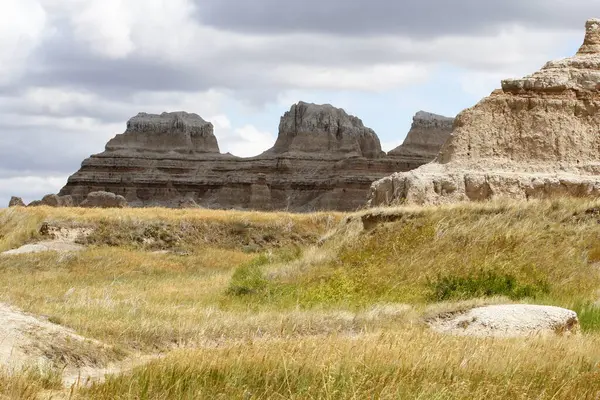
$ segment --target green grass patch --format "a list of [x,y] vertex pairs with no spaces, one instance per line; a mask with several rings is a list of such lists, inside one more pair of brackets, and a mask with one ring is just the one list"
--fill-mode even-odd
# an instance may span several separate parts
[[581,328],[583,332],[592,333],[596,332],[600,332],[600,308],[598,305],[587,303],[578,303],[571,307],[573,311],[577,312]]
[[264,276],[262,268],[265,265],[269,264],[272,260],[266,254],[262,254],[253,260],[238,267],[233,273],[230,284],[227,290],[227,294],[237,296],[242,296],[252,294],[256,294],[264,290],[268,286],[268,281]]
[[495,271],[486,271],[482,270],[477,273],[465,276],[449,275],[443,276],[439,275],[436,279],[429,282],[428,285],[430,291],[429,298],[430,301],[466,300],[476,298],[500,296],[504,296],[514,300],[526,298],[534,298],[550,293],[550,286],[547,281],[542,280],[532,283],[524,283],[519,281],[514,275],[505,273],[499,273]]

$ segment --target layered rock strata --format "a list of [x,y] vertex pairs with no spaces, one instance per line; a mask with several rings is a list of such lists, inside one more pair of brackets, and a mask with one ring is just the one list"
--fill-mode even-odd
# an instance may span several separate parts
[[502,87],[473,107],[464,111],[457,116],[452,134],[435,161],[410,172],[396,173],[372,184],[368,204],[372,206],[404,203],[435,204],[462,201],[484,200],[505,197],[518,199],[543,198],[559,195],[580,196],[599,196],[600,190],[600,20],[595,19],[587,21],[585,43],[574,57],[547,63],[540,71],[521,79],[507,79],[502,82]]
[[364,126],[361,120],[329,105],[317,105],[300,102],[292,107],[281,119],[278,138],[273,148],[256,157],[244,158],[219,153],[218,145],[210,124],[194,114],[166,113],[159,115],[140,114],[128,122],[126,132],[111,140],[103,153],[92,156],[83,162],[81,169],[70,178],[59,194],[72,196],[76,204],[80,204],[90,192],[105,191],[123,196],[131,206],[155,206],[182,207],[191,204],[209,208],[306,211],[319,210],[353,210],[364,206],[364,200],[372,182],[395,171],[406,171],[420,166],[422,161],[385,156],[376,133]]
[[419,111],[413,118],[413,122],[410,130],[403,144],[389,152],[388,156],[405,160],[409,160],[416,164],[424,164],[433,160],[438,154],[441,148],[449,138],[453,128],[454,118],[447,117],[423,111]]
[[326,156],[339,158],[362,157],[369,159],[377,159],[386,155],[381,148],[379,139],[373,130],[364,126],[362,121],[357,117],[349,115],[342,109],[336,108],[328,104],[324,105],[318,105],[301,102],[292,106],[290,111],[286,112],[281,119],[279,127],[279,135],[273,148],[266,152],[266,154],[289,154]]

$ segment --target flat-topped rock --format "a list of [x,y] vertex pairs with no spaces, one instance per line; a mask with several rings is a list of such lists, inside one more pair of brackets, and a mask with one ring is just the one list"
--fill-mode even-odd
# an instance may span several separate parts
[[379,158],[383,156],[379,139],[373,130],[364,126],[362,121],[358,118],[347,114],[342,108],[336,108],[328,104],[322,105],[300,102],[292,106],[290,110],[283,115],[280,122],[278,138],[273,148],[267,152],[273,154],[296,153],[306,153],[315,155],[336,156],[353,156],[369,158]]
[[187,154],[194,153],[219,153],[218,143],[213,131],[213,125],[196,114],[183,112],[165,113],[159,115],[140,113],[128,121],[125,133],[118,135],[106,145],[106,152],[155,152],[159,153],[174,152]]
[[484,200],[503,197],[518,199],[545,198],[559,195],[584,196],[598,196],[600,192],[600,58],[596,48],[598,41],[598,20],[590,20],[586,25],[586,38],[581,50],[573,57],[547,63],[540,71],[521,79],[510,79],[502,81],[502,89],[496,91],[473,107],[462,112],[457,116],[452,133],[436,160],[413,171],[396,174],[375,182],[372,186],[368,204],[372,206],[399,203],[435,204],[461,201]]
[[443,145],[450,136],[453,128],[454,118],[447,117],[423,111],[419,111],[413,118],[413,122],[410,130],[403,144],[389,152],[388,156],[397,158],[414,159],[426,163],[434,160]]

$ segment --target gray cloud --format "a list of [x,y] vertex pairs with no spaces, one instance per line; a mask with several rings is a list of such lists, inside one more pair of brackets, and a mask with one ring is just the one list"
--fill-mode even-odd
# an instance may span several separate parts
[[205,24],[237,31],[269,33],[300,32],[318,32],[357,36],[361,35],[400,34],[416,37],[431,37],[450,34],[492,33],[501,25],[515,23],[534,27],[575,28],[581,25],[581,21],[595,15],[590,15],[599,4],[596,0],[570,0],[566,1],[530,0],[513,0],[493,1],[471,0],[404,0],[400,1],[378,0],[312,0],[298,1],[264,0],[245,1],[231,0],[196,0],[198,18]]

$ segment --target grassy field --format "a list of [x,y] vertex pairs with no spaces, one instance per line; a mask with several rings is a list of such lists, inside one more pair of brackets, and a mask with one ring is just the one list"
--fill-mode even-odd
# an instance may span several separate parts
[[[301,215],[226,211],[149,209],[99,210],[37,208],[0,210],[0,251],[44,239],[39,230],[44,223],[59,227],[86,229],[92,233],[77,240],[86,247],[82,252],[66,254],[53,253],[0,257],[0,300],[113,346],[125,357],[159,354],[166,356],[88,387],[60,389],[60,371],[28,372],[18,375],[0,374],[0,398],[185,399],[379,398],[384,399],[547,399],[600,398],[600,202],[571,199],[520,203],[502,202],[424,208],[408,207],[365,211],[353,214],[326,213]],[[584,334],[567,337],[515,339],[483,339],[444,337],[430,332],[423,321],[427,315],[476,305],[503,302],[522,302],[557,305],[577,310]]]

